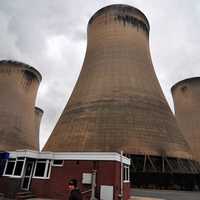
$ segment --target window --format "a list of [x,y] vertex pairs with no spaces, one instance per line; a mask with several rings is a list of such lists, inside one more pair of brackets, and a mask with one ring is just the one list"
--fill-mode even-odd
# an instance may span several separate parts
[[34,171],[34,175],[33,178],[49,179],[48,178],[50,177],[51,169],[51,161],[49,160],[37,160],[36,163]]
[[129,182],[130,180],[130,175],[129,172],[130,174],[130,170],[129,166],[125,165],[124,164],[123,173],[123,178],[124,182]]
[[63,160],[53,160],[52,166],[63,166],[64,162]]
[[44,177],[46,165],[46,162],[42,162],[40,161],[38,162],[37,163],[35,173],[34,175],[38,177]]
[[22,160],[18,160],[20,161],[17,161],[15,165],[14,176],[21,176],[22,171],[24,163],[24,161]]
[[26,159],[22,158],[18,158],[16,159],[11,159],[7,160],[4,172],[4,176],[20,177],[22,176],[25,162],[23,161]]
[[13,173],[16,160],[14,159],[9,159],[11,160],[7,160],[7,165],[6,163],[4,175],[12,175]]

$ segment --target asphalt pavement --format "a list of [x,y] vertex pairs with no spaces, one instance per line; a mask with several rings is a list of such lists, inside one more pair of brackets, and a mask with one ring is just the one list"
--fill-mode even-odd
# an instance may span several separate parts
[[157,190],[139,189],[131,189],[131,195],[133,200],[200,200],[200,192],[183,191],[167,190]]

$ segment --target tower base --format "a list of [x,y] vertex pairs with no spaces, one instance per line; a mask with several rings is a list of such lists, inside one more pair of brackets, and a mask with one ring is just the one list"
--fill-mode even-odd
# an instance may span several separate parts
[[144,155],[131,155],[131,160],[132,162],[130,175],[131,179],[131,186],[135,188],[163,189],[187,190],[200,190],[200,165],[197,161],[186,159],[168,157],[164,157]]

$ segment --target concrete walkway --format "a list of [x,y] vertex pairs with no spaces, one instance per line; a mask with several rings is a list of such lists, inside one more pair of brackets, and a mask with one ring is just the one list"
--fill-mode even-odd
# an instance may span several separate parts
[[[130,200],[200,200],[200,192],[191,192],[183,191],[165,190],[152,190],[136,189],[132,189],[131,192],[131,196]],[[36,198],[32,199],[29,200],[50,200],[50,199],[47,199]],[[51,200],[54,200],[52,198]]]
[[[157,190],[139,189],[131,189],[131,196],[130,200],[200,200],[200,192],[191,192],[183,191],[165,190]],[[51,199],[37,198],[33,198],[28,200],[57,200],[55,199]],[[7,200],[9,199],[1,198],[0,199],[1,200]]]

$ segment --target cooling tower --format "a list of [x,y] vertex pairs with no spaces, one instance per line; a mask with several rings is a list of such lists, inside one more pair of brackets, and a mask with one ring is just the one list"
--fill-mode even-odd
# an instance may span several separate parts
[[41,75],[37,70],[30,66],[26,64],[19,62],[7,60],[2,60],[0,63],[0,94],[1,92],[0,101],[0,150],[7,150],[9,151],[19,149],[30,149],[37,150],[39,149],[38,136],[36,133],[35,122],[36,117],[35,112],[35,101],[39,84],[41,80]]
[[40,131],[40,127],[41,121],[43,114],[43,110],[37,107],[35,107],[35,135],[37,142],[37,147],[39,150],[40,142],[39,144]]
[[178,124],[186,140],[189,144],[191,148],[196,159],[200,161],[200,77],[196,77],[194,78],[186,79],[179,82],[175,84],[172,88],[172,94],[174,102],[175,109],[175,113]]
[[146,155],[164,155],[183,158],[190,158],[189,148],[178,128],[176,122],[163,94],[154,71],[151,59],[149,47],[149,24],[147,19],[143,13],[137,9],[126,5],[112,5],[101,9],[95,13],[89,21],[88,28],[88,41],[86,55],[80,75],[70,98],[59,120],[44,149],[50,151],[118,151],[122,150],[128,153]]

